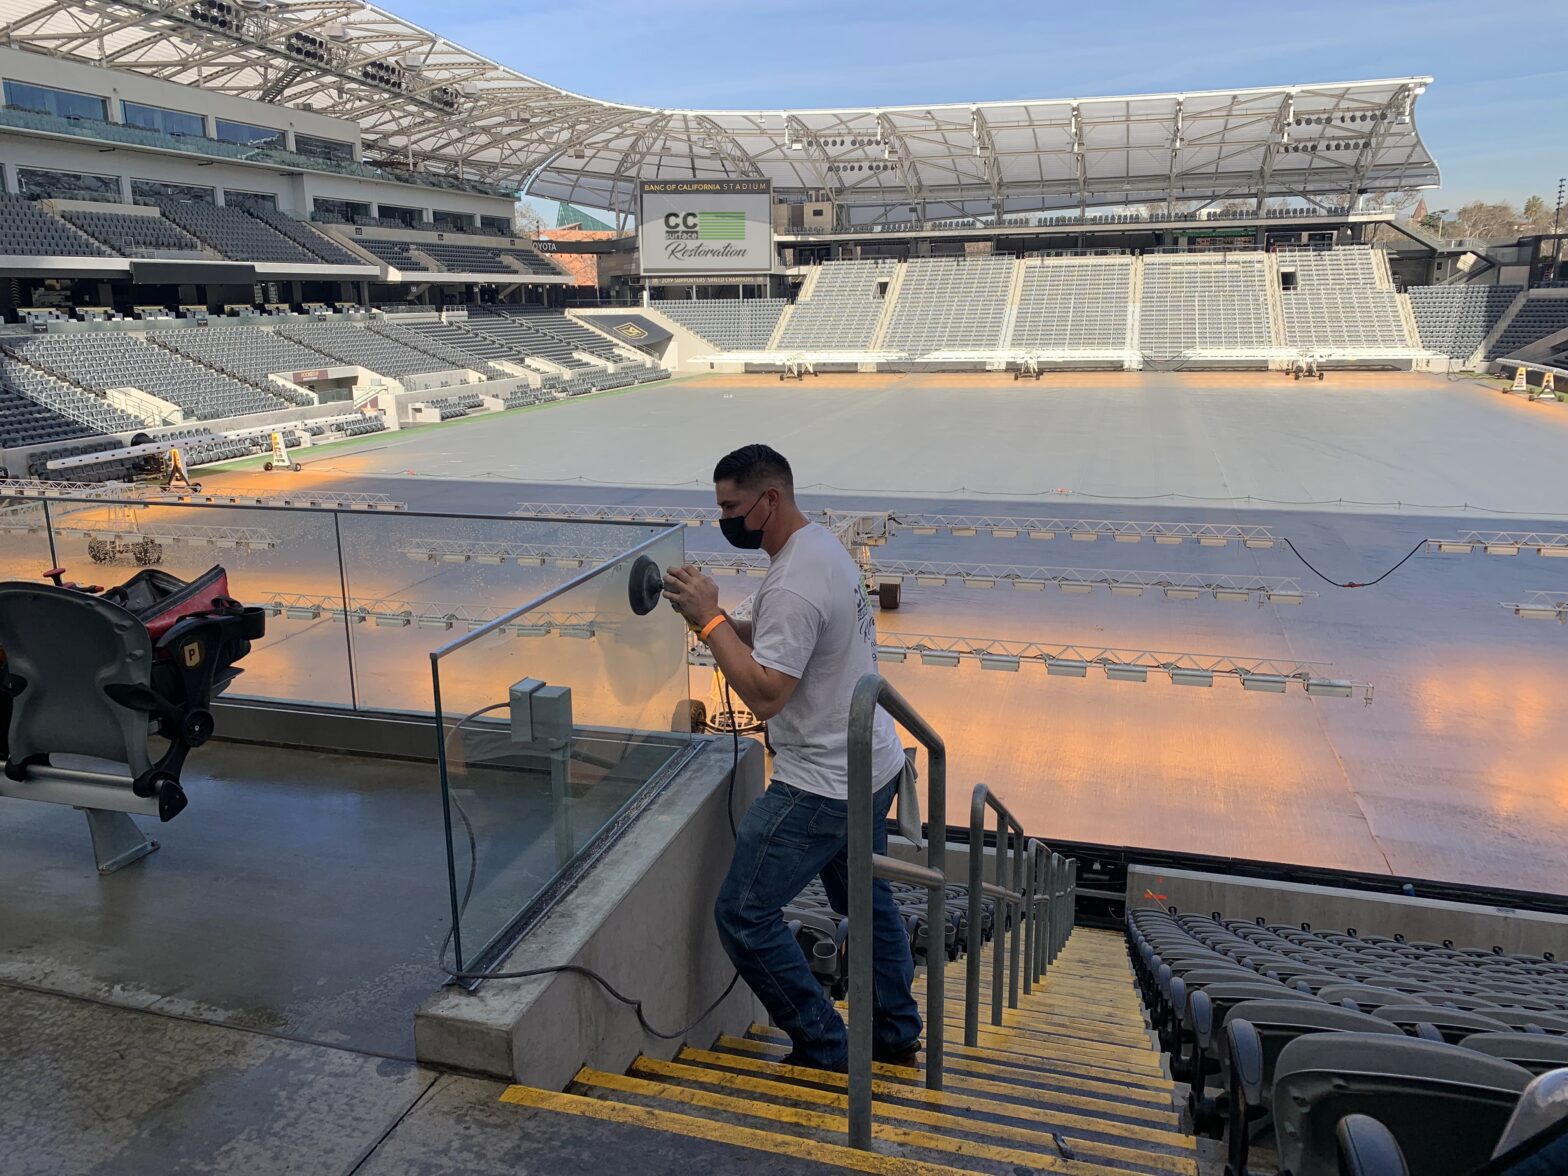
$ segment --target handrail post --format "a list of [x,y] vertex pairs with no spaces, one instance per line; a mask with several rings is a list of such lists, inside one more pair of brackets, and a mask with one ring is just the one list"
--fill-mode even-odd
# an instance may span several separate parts
[[[928,1089],[941,1090],[943,1086],[946,1002],[945,994],[947,914],[945,886],[931,885],[927,891],[927,953],[926,1084]],[[927,865],[945,879],[947,830],[946,805],[946,763],[945,744],[933,734],[933,745],[927,746],[928,776]]]
[[848,863],[849,989],[848,1142],[853,1148],[870,1149],[872,1133],[873,1010],[874,1006],[873,887],[877,873],[874,848],[873,796],[881,782],[873,779],[872,739],[875,716],[879,705],[927,749],[929,772],[927,797],[929,816],[926,848],[927,933],[926,1086],[941,1090],[945,1037],[946,893],[946,745],[932,727],[881,677],[872,671],[859,680],[851,699],[848,740]]
[[1012,857],[1011,882],[1009,889],[1019,897],[1013,901],[1014,911],[1009,957],[1009,1007],[1015,1009],[1019,1007],[1019,989],[1021,964],[1022,924],[1027,908],[1022,898],[1026,863],[1026,844],[1022,827],[1017,821],[1009,819],[1013,826],[1014,844]]
[[1029,839],[1026,857],[1026,875],[1023,907],[1026,912],[1024,950],[1023,994],[1031,995],[1033,983],[1033,963],[1038,921],[1037,916],[1037,898],[1036,879],[1040,845],[1037,841]]
[[848,1025],[848,1144],[853,1148],[869,1149],[871,1144],[871,1117],[873,972],[872,967],[872,791],[872,724],[880,680],[869,674],[858,683],[851,700],[848,740],[847,853],[848,879],[847,914],[850,930],[848,999],[851,1012]]
[[977,784],[972,797],[968,859],[968,921],[966,951],[965,1044],[974,1048],[978,1043],[979,1004],[981,979],[981,953],[983,949],[983,875],[985,784]]
[[[994,899],[991,999],[992,1012],[991,1016],[992,1024],[999,1026],[1003,1023],[1004,986],[1006,978],[1006,938],[1010,904],[1000,892]],[[1010,829],[999,803],[996,807],[997,816],[994,884],[999,892],[1009,891],[1010,856],[1007,849]]]

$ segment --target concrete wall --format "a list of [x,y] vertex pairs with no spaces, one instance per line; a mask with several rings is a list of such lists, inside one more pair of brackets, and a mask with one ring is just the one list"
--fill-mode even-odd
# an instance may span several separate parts
[[[742,740],[738,775],[731,795],[732,751],[728,739],[705,739],[696,755],[589,874],[497,968],[501,971],[573,963],[594,969],[625,994],[642,999],[647,1020],[666,1032],[690,1024],[725,988],[734,972],[718,941],[711,911],[734,847],[727,809],[738,819],[763,788],[763,749],[752,740]],[[669,1058],[682,1043],[646,1036],[630,1009],[611,1000],[597,985],[580,975],[560,974],[518,981],[487,981],[475,993],[449,987],[427,1001],[415,1017],[416,1054],[422,1062],[511,1080],[546,1089],[562,1089],[582,1065],[621,1073],[639,1053]],[[741,1033],[760,1014],[748,989],[741,985],[692,1035],[704,1042],[722,1032]]]
[[1207,915],[1217,911],[1227,918],[1263,919],[1267,922],[1310,925],[1313,929],[1345,931],[1353,927],[1358,934],[1402,935],[1408,940],[1451,941],[1458,947],[1500,948],[1504,953],[1553,953],[1558,959],[1568,958],[1568,916],[1317,886],[1240,878],[1232,876],[1135,866],[1128,870],[1127,909],[1170,908]]

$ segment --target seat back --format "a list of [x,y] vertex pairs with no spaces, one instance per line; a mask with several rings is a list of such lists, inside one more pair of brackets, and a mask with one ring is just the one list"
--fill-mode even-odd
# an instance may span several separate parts
[[115,702],[104,689],[111,686],[150,687],[154,651],[146,628],[127,610],[96,596],[54,586],[12,582],[0,584],[0,648],[4,649],[14,692],[8,733],[9,759],[16,764],[44,755],[66,754],[86,756],[127,764],[133,778],[149,769],[149,714]]
[[1483,1032],[1464,1037],[1459,1044],[1463,1047],[1512,1062],[1538,1075],[1560,1068],[1568,1068],[1568,1037],[1522,1032]]
[[1378,1119],[1393,1133],[1414,1172],[1427,1176],[1462,1176],[1488,1159],[1519,1097],[1531,1080],[1530,1072],[1511,1063],[1446,1044],[1388,1035],[1353,1033],[1320,1033],[1291,1040],[1280,1053],[1276,1066],[1273,1101],[1281,1171],[1296,1176],[1335,1176],[1337,1169],[1336,1125],[1348,1114],[1368,1114]]
[[[1300,1037],[1316,1033],[1353,1032],[1404,1036],[1397,1025],[1339,1006],[1289,998],[1285,999],[1249,999],[1231,1005],[1225,1021],[1244,1020],[1254,1027],[1262,1049],[1264,1096],[1269,1097],[1280,1054],[1288,1044]],[[1229,1057],[1222,1052],[1222,1066],[1228,1067]]]

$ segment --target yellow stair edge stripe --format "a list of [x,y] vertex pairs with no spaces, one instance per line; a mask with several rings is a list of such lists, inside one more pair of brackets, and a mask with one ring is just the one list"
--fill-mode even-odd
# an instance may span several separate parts
[[[939,1109],[915,1107],[876,1098],[879,1085],[886,1091],[890,1084],[873,1082],[873,1115],[885,1120],[900,1120],[935,1129],[980,1134],[1025,1146],[1055,1148],[1052,1131],[1061,1132],[1073,1151],[1082,1156],[1134,1164],[1149,1164],[1168,1159],[1180,1167],[1183,1157],[1169,1155],[1170,1150],[1195,1154],[1195,1141],[1180,1134],[1118,1124],[1111,1124],[1071,1114],[1034,1114],[1042,1129],[1034,1129],[965,1116],[953,1111],[965,1109],[952,1102],[941,1102],[941,1094],[909,1088],[892,1090],[906,1099],[924,1092]],[[813,1087],[740,1075],[682,1063],[640,1058],[632,1064],[631,1073],[656,1080],[684,1081],[777,1100],[805,1102],[848,1114],[848,1095]],[[1153,1155],[1138,1144],[1167,1149]],[[980,1100],[971,1100],[992,1113],[1000,1113]]]
[[[1066,1108],[1135,1120],[1180,1131],[1180,1118],[1170,1098],[1157,1105],[1088,1096],[1033,1087],[1007,1087],[1005,1095],[992,1094],[982,1099],[966,1093],[967,1081],[979,1081],[979,1091],[992,1084],[944,1072],[944,1091],[930,1092],[924,1085],[923,1071],[901,1067],[885,1067],[887,1076],[874,1067],[873,1089],[887,1088],[891,1096],[926,1099],[951,1098],[976,1103],[975,1109],[995,1108],[1002,1113],[1017,1112],[1026,1116],[1037,1116],[1042,1108]],[[683,1047],[677,1057],[699,1065],[731,1067],[759,1075],[780,1077],[838,1087],[847,1087],[847,1075],[787,1065],[775,1059]]]
[[[1016,1027],[1050,1031],[1062,1036],[1077,1037],[1081,1034],[1084,1040],[1144,1050],[1151,1048],[1148,1029],[1140,1021],[1135,1029],[1125,1019],[1100,1021],[1082,1018],[1073,1013],[1053,1013],[1030,1008],[1024,997],[1017,1009],[1004,1007],[1004,1018],[1011,1018]],[[946,999],[944,1006],[948,1016],[961,1016],[964,1010],[962,997]],[[926,995],[917,989],[914,994],[923,1014],[927,1007]],[[988,1023],[991,1015],[990,1003],[985,1001],[980,1010],[982,1021]]]
[[[685,1104],[723,1113],[765,1120],[798,1131],[816,1131],[843,1134],[847,1129],[846,1119],[842,1115],[784,1107],[583,1068],[573,1081],[580,1085]],[[873,1121],[872,1138],[892,1144],[995,1162],[1018,1164],[1030,1169],[1064,1173],[1068,1176],[1109,1176],[1124,1171],[1037,1152],[948,1138],[937,1134]]]
[[[961,1083],[964,1088],[997,1093],[1008,1092],[1009,1097],[1024,1099],[1031,1095],[1044,1099],[1056,1096],[1057,1090],[1032,1084],[1031,1080],[1050,1082],[1070,1079],[1086,1089],[1096,1085],[1119,1098],[1142,1098],[1162,1108],[1173,1105],[1174,1087],[1167,1079],[1164,1090],[1118,1087],[1081,1078],[1073,1073],[1064,1074],[1024,1070],[1017,1065],[976,1061],[950,1053],[944,1060],[944,1081],[950,1085]],[[717,1047],[735,1050],[746,1055],[778,1060],[788,1053],[787,1047],[772,1043],[725,1036],[719,1039]],[[873,1074],[923,1081],[922,1071],[916,1068],[874,1063]]]
[[[1016,1070],[1026,1072],[1030,1066],[1084,1078],[1121,1089],[1142,1090],[1168,1097],[1175,1089],[1173,1079],[1163,1072],[1149,1074],[1120,1071],[1073,1059],[1017,1050],[991,1044],[970,1047],[962,1043],[962,1032],[951,1034],[944,1044],[945,1063],[984,1064],[989,1072],[1004,1073]],[[763,1037],[772,1048],[787,1048],[790,1043],[786,1034],[773,1027],[754,1024],[748,1032]],[[986,1035],[981,1033],[981,1042],[986,1042]]]
[[514,1085],[504,1091],[499,1100],[514,1105],[644,1128],[651,1130],[810,1161],[878,1176],[945,1176],[955,1170],[948,1166],[854,1149],[843,1145],[804,1140],[792,1135],[727,1124],[702,1117]]
[[[1051,1043],[1041,1043],[1016,1034],[996,1031],[983,1023],[977,1035],[977,1046],[1003,1056],[998,1061],[1033,1063],[1047,1062],[1118,1082],[1153,1086],[1159,1089],[1166,1089],[1170,1083],[1162,1055],[1151,1054],[1151,1062],[1140,1064],[1054,1048]],[[962,1022],[944,1021],[946,1044],[963,1046],[964,1036]],[[766,1026],[754,1025],[750,1032],[763,1034],[772,1040],[789,1040],[780,1030]]]
[[[1020,1053],[1057,1057],[1118,1072],[1125,1072],[1155,1076],[1163,1074],[1163,1059],[1148,1047],[1138,1050],[1110,1047],[1093,1047],[1076,1039],[1038,1032],[1010,1025],[996,1026],[983,1017],[977,1031],[980,1038]],[[949,1015],[942,1021],[949,1036],[962,1041],[964,1029],[964,1018]]]

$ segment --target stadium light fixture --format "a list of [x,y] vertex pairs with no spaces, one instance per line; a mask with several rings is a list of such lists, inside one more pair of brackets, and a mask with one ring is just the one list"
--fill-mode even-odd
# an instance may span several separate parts
[[492,566],[501,565],[504,561],[504,556],[497,554],[481,554],[474,557],[475,562],[479,564]]
[[538,556],[517,556],[515,562],[521,567],[541,568],[545,566],[546,561],[544,557]]
[[1077,678],[1082,678],[1086,677],[1089,662],[1079,660],[1058,658],[1049,658],[1046,663],[1047,673],[1052,676],[1065,676]]
[[953,526],[949,528],[949,533],[954,537],[975,537],[977,534],[977,529],[972,526]]
[[431,553],[417,549],[407,549],[404,554],[408,559],[418,562],[433,562],[436,557]]
[[1248,538],[1244,540],[1244,547],[1251,549],[1271,549],[1277,545],[1273,539],[1265,538]]
[[1283,675],[1249,673],[1240,677],[1244,691],[1285,694],[1287,686],[1287,680]]
[[1045,581],[1040,580],[1022,579],[1013,581],[1013,587],[1015,591],[1042,591],[1045,586]]
[[443,563],[459,564],[468,563],[470,556],[464,553],[452,553],[442,553],[439,557],[439,561]]
[[1110,592],[1112,596],[1123,597],[1142,597],[1144,590],[1144,586],[1136,584],[1118,584],[1110,584]]
[[981,577],[966,577],[963,578],[963,583],[966,588],[977,589],[990,589],[995,587],[996,583],[995,578]]
[[1162,533],[1158,533],[1154,535],[1154,542],[1158,545],[1180,545],[1183,541],[1182,536]]
[[1201,594],[1201,590],[1197,588],[1173,586],[1167,586],[1163,589],[1165,598],[1175,600],[1192,601],[1197,600]]
[[578,639],[591,639],[595,634],[595,627],[593,623],[588,623],[563,625],[559,627],[558,632],[563,637]]
[[948,579],[944,576],[936,576],[927,575],[916,577],[916,585],[922,587],[942,587],[946,585]]
[[1540,556],[1545,557],[1568,558],[1568,546],[1556,545],[1543,545],[1537,550]]
[[1228,546],[1228,538],[1221,536],[1200,536],[1198,541],[1200,546],[1207,547],[1224,547]]
[[1055,539],[1056,535],[1055,531],[1045,530],[1030,530],[1028,534],[1029,539],[1046,541]]
[[1020,666],[1020,660],[1017,656],[993,654],[980,654],[980,663],[983,669],[1006,672],[1017,672]]
[[1250,591],[1242,589],[1235,589],[1215,588],[1213,592],[1213,597],[1216,601],[1234,603],[1248,603],[1251,599]]
[[1018,533],[1016,529],[1000,528],[990,528],[990,534],[992,538],[1003,539],[1012,539],[1017,537]]
[[1119,532],[1114,535],[1114,542],[1119,543],[1140,543],[1142,536],[1135,532]]
[[1285,605],[1299,605],[1303,603],[1303,594],[1299,592],[1275,591],[1267,591],[1264,598],[1270,603]]
[[1309,695],[1334,698],[1350,698],[1354,689],[1354,684],[1346,680],[1324,679],[1313,679],[1309,678],[1306,683],[1305,688]]
[[1518,556],[1520,550],[1519,546],[1514,544],[1498,543],[1485,545],[1483,549],[1485,554],[1493,556],[1510,557]]
[[551,625],[544,623],[517,623],[512,626],[515,635],[519,637],[545,637],[551,632]]
[[1099,539],[1097,532],[1090,530],[1075,530],[1069,533],[1072,541],[1087,542],[1095,542]]
[[1515,615],[1523,619],[1540,620],[1554,620],[1563,619],[1568,614],[1560,613],[1557,608],[1548,606],[1516,605],[1514,609]]
[[1131,665],[1106,665],[1105,670],[1108,680],[1143,683],[1147,681],[1147,667]]
[[958,652],[926,650],[921,652],[921,663],[926,666],[955,667],[959,665],[962,656]]
[[1173,685],[1195,687],[1213,687],[1214,675],[1212,671],[1200,669],[1178,667],[1169,670],[1170,680]]
[[1474,545],[1468,543],[1454,542],[1438,542],[1437,547],[1439,552],[1443,554],[1462,554],[1467,555],[1473,553]]
[[1092,593],[1094,585],[1090,583],[1075,581],[1063,581],[1058,585],[1064,594],[1075,594],[1079,595]]
[[891,648],[879,645],[876,650],[876,659],[878,663],[903,664],[907,658],[907,652],[900,648]]

